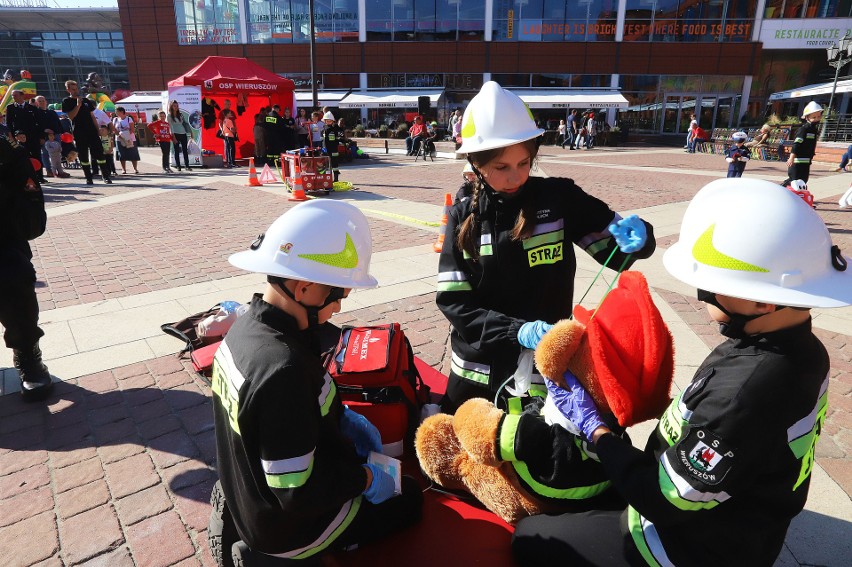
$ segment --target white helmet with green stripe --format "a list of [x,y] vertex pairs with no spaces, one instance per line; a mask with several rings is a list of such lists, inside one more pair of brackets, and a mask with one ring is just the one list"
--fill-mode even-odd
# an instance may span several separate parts
[[663,262],[670,275],[694,287],[732,297],[793,307],[841,307],[852,304],[852,268],[848,267],[849,259],[843,257],[838,247],[832,245],[830,234],[820,216],[797,195],[785,188],[764,180],[735,178],[727,178],[710,182],[695,195],[684,214],[679,239],[664,255]]
[[538,128],[528,107],[518,96],[503,88],[495,82],[489,81],[484,84],[478,94],[474,96],[464,112],[461,129],[462,145],[456,152],[465,154],[504,147],[535,138],[543,134],[544,130]]
[[248,250],[230,255],[229,262],[234,266],[252,272],[345,288],[368,288],[377,286],[377,280],[369,274],[372,245],[370,230],[366,217],[357,207],[340,201],[312,200],[296,205],[272,223],[265,233],[259,236]]

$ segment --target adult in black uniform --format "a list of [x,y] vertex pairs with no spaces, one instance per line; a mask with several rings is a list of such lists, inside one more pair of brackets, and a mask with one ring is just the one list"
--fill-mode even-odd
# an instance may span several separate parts
[[237,555],[263,553],[291,559],[303,559],[376,539],[418,521],[423,499],[416,481],[403,476],[400,496],[394,497],[394,480],[376,465],[363,463],[370,450],[382,452],[380,433],[367,420],[342,405],[332,378],[323,368],[316,329],[340,309],[340,303],[352,288],[375,287],[377,280],[368,274],[372,243],[367,219],[356,207],[342,202],[315,200],[298,205],[277,219],[249,250],[232,255],[228,261],[240,268],[267,275],[268,284],[263,295],[255,295],[247,312],[232,327],[215,356],[212,381],[217,447],[217,460],[222,491],[243,543],[234,545]]
[[96,165],[95,171],[100,168],[105,184],[111,184],[110,171],[104,154],[99,135],[99,128],[93,113],[96,107],[94,101],[80,95],[78,84],[74,81],[68,80],[65,84],[69,96],[62,100],[62,109],[72,121],[74,126],[74,138],[79,158],[86,180],[87,185],[93,185],[93,177],[90,159],[95,161]]
[[[6,110],[7,116],[7,125],[12,132],[23,131],[26,135],[27,139],[25,147],[29,156],[42,163],[40,138],[44,138],[44,132],[40,125],[37,107],[25,101],[23,92],[17,89],[12,91],[13,104],[9,105]],[[44,181],[42,170],[36,173],[39,183]]]
[[727,340],[713,350],[699,368],[689,386],[674,398],[642,452],[601,426],[594,403],[572,375],[566,375],[572,393],[549,385],[558,406],[592,444],[614,485],[630,503],[626,513],[604,512],[529,518],[518,524],[512,547],[522,565],[546,565],[557,559],[565,563],[591,565],[772,566],[780,552],[791,520],[803,509],[807,498],[816,445],[826,417],[830,357],[811,330],[810,308],[842,307],[852,303],[852,271],[818,215],[794,194],[767,181],[731,178],[711,182],[693,198],[683,218],[679,241],[666,252],[662,262],[673,276],[696,288]]
[[[469,104],[462,119],[462,146],[458,151],[467,155],[477,179],[471,198],[454,203],[448,219],[447,236],[439,262],[437,305],[452,325],[451,341],[452,355],[450,375],[442,407],[445,413],[453,413],[460,404],[473,397],[494,398],[503,383],[514,373],[522,348],[533,349],[552,323],[571,316],[573,305],[573,283],[576,267],[574,244],[603,264],[612,255],[608,265],[614,269],[629,267],[636,258],[648,258],[656,248],[652,227],[634,215],[624,220],[604,203],[580,190],[571,179],[530,177],[530,171],[537,154],[541,134],[522,100],[494,82],[487,82]],[[544,379],[535,373],[531,393],[545,395]]]
[[792,180],[803,180],[806,184],[809,178],[810,168],[815,151],[819,132],[819,123],[822,117],[823,108],[812,100],[806,106],[802,116],[804,123],[796,133],[790,155],[787,161],[788,171],[788,177],[781,185],[788,186]]
[[295,149],[297,147],[296,136],[296,131],[297,129],[295,120],[292,116],[290,107],[288,107],[284,109],[284,114],[281,119],[281,123],[283,127],[282,132],[282,141],[283,151],[287,151]]
[[284,126],[283,121],[279,113],[280,108],[276,105],[264,119],[264,124],[263,122],[267,155],[266,163],[272,166],[279,167],[280,156],[283,150],[283,142],[282,138]]
[[45,398],[52,389],[51,377],[43,361],[38,342],[44,334],[38,325],[39,308],[34,287],[36,276],[31,260],[32,254],[28,241],[40,235],[44,230],[46,223],[43,195],[39,186],[34,180],[35,174],[26,149],[14,145],[4,137],[0,139],[0,324],[5,329],[4,336],[6,346],[13,350],[13,362],[20,375],[23,399],[28,402]]

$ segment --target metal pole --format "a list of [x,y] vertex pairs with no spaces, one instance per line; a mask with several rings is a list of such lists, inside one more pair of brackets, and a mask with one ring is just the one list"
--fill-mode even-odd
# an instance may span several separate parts
[[318,101],[317,84],[315,70],[316,66],[315,43],[315,25],[314,4],[314,0],[309,0],[310,36],[310,69],[312,93],[312,100],[313,108],[316,109],[319,107]]
[[841,66],[838,64],[832,64],[835,66],[836,70],[833,86],[830,98],[829,104],[823,116],[823,127],[821,132],[819,141],[824,141],[828,127],[828,115],[831,111],[833,100],[835,94]]

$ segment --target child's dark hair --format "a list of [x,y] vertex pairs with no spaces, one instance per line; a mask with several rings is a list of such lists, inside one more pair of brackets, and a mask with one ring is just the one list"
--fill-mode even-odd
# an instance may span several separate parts
[[[479,239],[481,231],[481,221],[479,211],[479,201],[485,185],[480,172],[480,168],[486,165],[501,155],[506,148],[502,147],[496,149],[479,151],[468,154],[468,159],[474,167],[477,176],[471,201],[471,212],[460,225],[456,238],[457,246],[464,251],[474,259],[478,259],[479,253]],[[531,236],[534,225],[535,211],[534,203],[527,201],[520,211],[511,235],[513,240],[517,240]],[[520,143],[529,151],[531,168],[536,159],[539,146],[539,139],[535,138]]]

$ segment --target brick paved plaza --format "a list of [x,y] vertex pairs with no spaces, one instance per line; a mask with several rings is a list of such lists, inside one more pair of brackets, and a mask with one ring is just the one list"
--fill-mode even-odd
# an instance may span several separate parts
[[[166,176],[159,174],[159,150],[142,149],[141,175],[120,175],[114,185],[84,186],[80,170],[69,180],[53,180],[46,186],[49,220],[47,233],[33,243],[46,362],[60,383],[46,404],[22,404],[9,349],[0,350],[0,556],[2,566],[182,566],[213,565],[206,543],[209,491],[215,479],[215,451],[209,386],[174,354],[183,346],[158,328],[225,299],[246,302],[264,279],[230,267],[226,256],[245,247],[290,206],[281,184],[246,188],[246,168]],[[447,373],[449,325],[433,304],[438,255],[432,252],[444,193],[456,193],[463,162],[440,158],[427,164],[393,153],[343,166],[342,179],[354,182],[357,190],[327,197],[352,202],[367,213],[375,241],[373,266],[381,287],[353,293],[334,323],[401,322],[418,356],[440,371]],[[692,291],[669,276],[661,266],[662,251],[675,241],[685,204],[703,185],[725,173],[724,157],[658,147],[602,148],[587,152],[545,147],[539,162],[542,175],[572,177],[580,186],[622,212],[637,212],[654,224],[659,249],[652,258],[635,266],[646,273],[656,300],[676,339],[677,387],[687,384],[696,366],[720,338]],[[794,523],[777,566],[849,565],[852,543],[852,308],[814,311],[815,331],[830,352],[832,364],[828,418],[821,436],[808,508]],[[835,244],[852,256],[852,210],[838,210],[837,200],[852,178],[815,164],[810,185]],[[745,175],[780,181],[787,175],[783,164],[752,161]],[[439,550],[425,547],[408,565],[450,564]],[[578,258],[577,294],[586,288],[596,270],[590,259]],[[649,429],[643,425],[632,438],[642,445]]]

